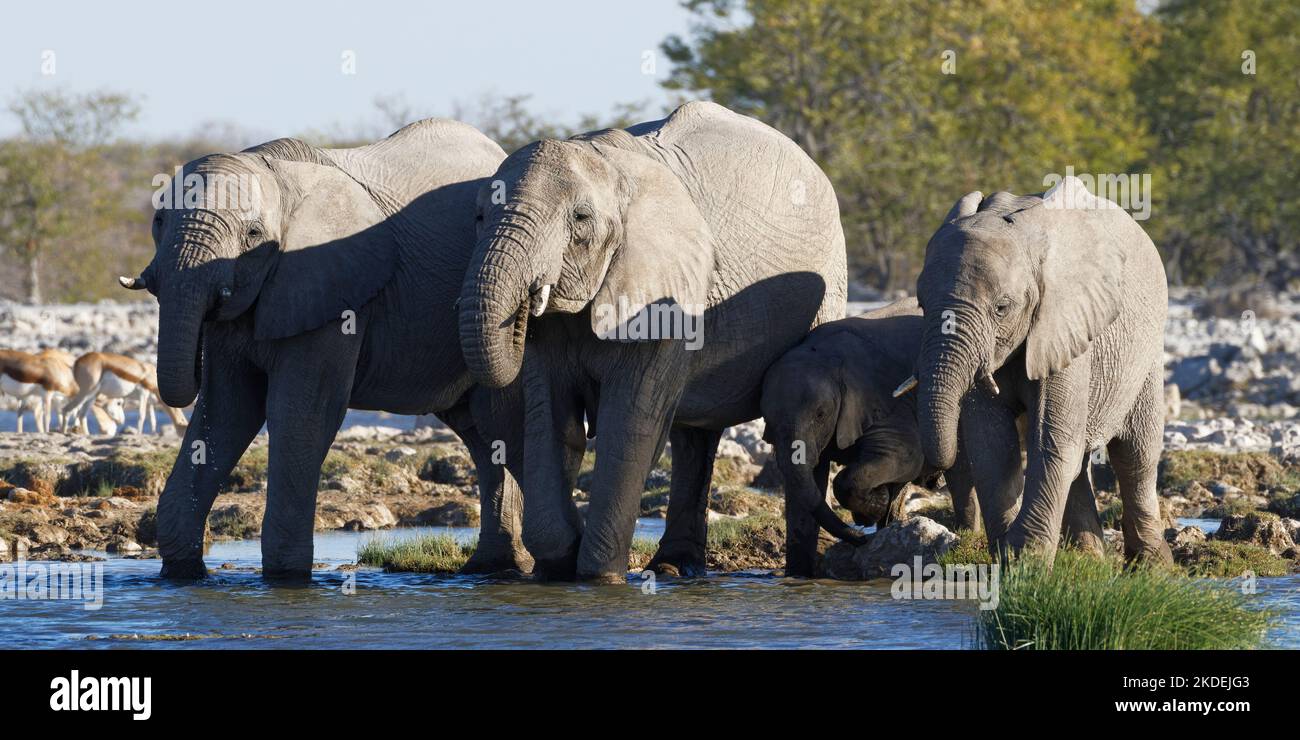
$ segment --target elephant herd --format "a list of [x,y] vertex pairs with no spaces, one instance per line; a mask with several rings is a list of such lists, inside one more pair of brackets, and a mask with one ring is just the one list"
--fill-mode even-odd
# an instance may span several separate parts
[[[917,298],[845,319],[847,268],[836,195],[824,173],[794,142],[760,122],[711,103],[689,102],[659,121],[530,144],[509,155],[472,127],[449,120],[423,120],[365,147],[323,150],[289,138],[189,162],[181,172],[188,197],[156,209],[152,232],[157,254],[140,276],[120,281],[159,298],[158,392],[170,407],[196,406],[157,510],[163,577],[202,578],[204,522],[218,490],[264,423],[270,436],[267,505],[261,541],[265,576],[301,578],[310,572],[315,501],[321,465],[348,408],[437,415],[466,443],[478,471],[483,524],[468,572],[532,571],[539,578],[623,582],[645,479],[670,440],[672,473],[666,531],[649,568],[684,575],[704,573],[708,497],[715,454],[724,428],[762,416],[785,484],[789,575],[813,575],[818,527],[853,543],[888,516],[891,499],[907,482],[945,470],[959,518],[983,525],[997,551],[1055,547],[1061,535],[1095,546],[1101,533],[1086,461],[1107,446],[1120,483],[1127,555],[1168,558],[1158,527],[1154,472],[1162,441],[1161,361],[1166,279],[1153,244],[1124,210],[1091,197],[1073,177],[1042,196],[972,193],[960,199],[928,245]],[[581,516],[571,495],[590,438],[596,450],[590,507]],[[842,521],[825,499],[831,461],[845,465],[833,488],[855,523]],[[233,177],[252,200],[232,207],[211,183]]]

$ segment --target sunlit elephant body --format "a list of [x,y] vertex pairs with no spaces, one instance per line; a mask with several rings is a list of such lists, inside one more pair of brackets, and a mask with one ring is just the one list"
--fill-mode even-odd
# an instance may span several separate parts
[[[526,413],[524,541],[543,575],[619,581],[625,578],[629,548],[647,473],[671,436],[673,473],[667,529],[651,567],[698,573],[704,568],[706,506],[713,460],[723,427],[758,417],[762,376],[770,363],[817,325],[844,315],[846,274],[844,247],[834,192],[824,174],[793,142],[763,124],[710,103],[689,103],[661,121],[530,145],[510,156],[493,179],[500,185],[480,192],[480,241],[464,285],[461,304],[462,343],[472,374],[493,386],[523,377]],[[597,460],[585,529],[570,497],[587,434],[595,434]],[[650,338],[634,330],[656,309],[669,309],[679,319],[703,316],[702,335],[667,331]]]
[[512,470],[520,462],[518,393],[512,387],[494,391],[474,387],[460,352],[454,304],[474,245],[473,204],[476,191],[505,155],[498,146],[471,127],[451,120],[415,122],[376,144],[352,149],[319,149],[285,138],[238,153],[204,156],[183,168],[187,188],[199,182],[198,197],[158,207],[152,231],[158,254],[140,278],[121,281],[128,287],[147,287],[160,301],[158,387],[164,402],[179,408],[198,400],[179,455],[158,505],[158,536],[164,576],[201,577],[204,522],[218,489],[264,422],[270,435],[267,504],[262,533],[263,569],[268,576],[309,574],[316,495],[321,464],[349,407],[409,414],[436,412],[464,439],[478,468],[483,501],[483,531],[472,568],[528,567],[518,535],[517,487],[492,454],[492,441],[503,440]]
[[[862,540],[831,509],[826,501],[826,486],[832,461],[844,466],[834,479],[833,493],[859,526],[882,525],[888,520],[890,506],[908,483],[936,473],[923,458],[912,393],[895,399],[894,390],[913,371],[924,327],[922,313],[912,297],[864,314],[821,325],[771,366],[764,381],[761,410],[765,423],[764,439],[772,443],[785,494],[786,538],[786,575],[811,577],[815,571],[819,525],[835,536],[854,542]],[[959,528],[974,529],[979,512],[965,470],[966,462],[960,454],[948,483]]]
[[[1126,556],[1167,560],[1155,483],[1163,436],[1163,335],[1167,306],[1167,286],[1161,258],[1144,230],[1116,204],[1091,196],[1080,181],[1070,176],[1042,197],[971,193],[959,200],[929,244],[917,289],[926,324],[919,362],[918,417],[926,459],[939,469],[953,466],[960,443],[968,458],[990,544],[1054,552],[1064,522],[1079,530],[1067,533],[1095,548],[1102,544],[1089,475],[1090,452],[1106,447],[1121,489]],[[1025,414],[1026,467],[1021,474],[1021,437],[1015,419]]]

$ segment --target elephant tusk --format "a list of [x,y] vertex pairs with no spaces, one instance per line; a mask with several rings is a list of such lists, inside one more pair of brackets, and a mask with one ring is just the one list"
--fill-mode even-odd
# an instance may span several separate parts
[[914,375],[908,378],[893,391],[893,397],[897,398],[910,392],[916,388],[919,384],[918,378]]
[[994,396],[1000,395],[1000,390],[994,379],[992,373],[988,371],[986,366],[979,371],[977,379],[980,385],[988,392]]
[[535,317],[541,316],[545,311],[547,307],[552,286],[548,284],[542,287],[532,298],[531,314]]
[[141,290],[147,288],[147,283],[143,275],[139,277],[133,278],[122,276],[118,276],[118,281],[121,286],[127,289],[134,290]]

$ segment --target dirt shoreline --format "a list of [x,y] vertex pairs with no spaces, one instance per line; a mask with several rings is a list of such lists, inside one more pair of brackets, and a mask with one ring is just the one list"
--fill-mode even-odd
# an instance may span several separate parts
[[[123,435],[102,437],[0,433],[0,559],[71,560],[93,558],[95,550],[135,558],[156,557],[156,505],[180,444],[176,436]],[[1207,575],[1240,567],[1274,574],[1294,570],[1300,528],[1300,465],[1263,452],[1223,453],[1201,450],[1167,450],[1161,464],[1161,501],[1169,539],[1180,562]],[[424,428],[403,433],[355,427],[339,435],[322,469],[315,524],[316,531],[376,531],[415,526],[478,527],[479,511],[475,471],[466,449],[447,430]],[[784,527],[781,491],[769,487],[773,476],[746,451],[752,441],[743,429],[732,434],[717,467],[709,504],[711,531],[708,567],[720,571],[783,568]],[[207,524],[210,540],[258,538],[265,505],[267,439],[263,434],[250,447],[216,501]],[[909,486],[903,508],[909,518],[924,517],[945,533],[954,524],[947,491]],[[1120,549],[1119,506],[1106,466],[1096,467],[1099,507],[1111,549]],[[642,499],[642,517],[665,515],[670,462],[665,455],[649,477]],[[929,552],[934,537],[948,543],[943,549],[978,554],[978,536],[971,533],[942,534],[926,530],[900,546]],[[1243,551],[1225,552],[1223,541],[1177,525],[1178,517],[1224,519]],[[824,536],[825,575],[850,578],[865,571],[845,567],[855,554]],[[633,570],[645,565],[654,549],[647,543],[637,543],[629,562]],[[586,506],[590,454],[575,495],[580,510]]]

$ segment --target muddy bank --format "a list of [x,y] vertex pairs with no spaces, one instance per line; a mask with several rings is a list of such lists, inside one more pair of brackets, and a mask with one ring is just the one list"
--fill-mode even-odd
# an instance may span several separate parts
[[[125,434],[113,438],[2,433],[0,437],[0,558],[79,559],[104,551],[128,557],[156,557],[156,503],[177,452],[177,438]],[[1168,537],[1181,563],[1202,574],[1227,572],[1251,562],[1262,575],[1291,569],[1300,522],[1300,464],[1267,452],[1219,453],[1202,450],[1170,450],[1162,457],[1159,484]],[[448,431],[429,428],[406,432],[359,427],[344,431],[327,456],[321,475],[315,524],[317,531],[368,531],[410,526],[476,527],[479,522],[476,477],[468,452]],[[779,570],[784,566],[783,502],[778,482],[764,466],[769,460],[756,423],[730,429],[721,450],[708,503],[710,524],[708,566],[716,571]],[[955,532],[951,504],[940,478],[933,489],[912,485],[904,491],[905,536],[885,548],[879,539],[870,560],[848,568],[853,555],[823,536],[824,574],[833,577],[874,577],[889,558],[923,554],[936,559],[951,551],[975,558],[983,545],[977,533]],[[257,538],[265,508],[267,449],[264,435],[246,453],[216,501],[207,525],[211,540]],[[1123,512],[1107,465],[1094,468],[1101,514],[1110,546],[1117,551],[1123,546],[1118,523]],[[664,517],[667,507],[671,449],[647,478],[641,509],[642,517]],[[1177,518],[1225,519],[1221,532],[1211,536],[1178,526]],[[585,511],[593,456],[589,452],[575,497],[580,511]],[[653,554],[654,542],[638,539],[629,565],[641,568]],[[1245,550],[1225,542],[1237,542],[1267,551]],[[922,518],[935,526],[907,524]]]

